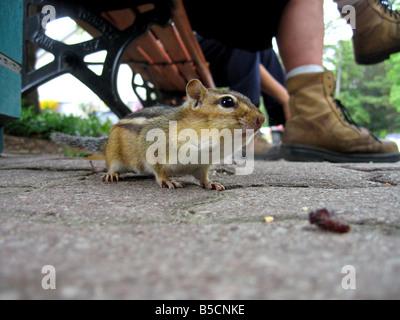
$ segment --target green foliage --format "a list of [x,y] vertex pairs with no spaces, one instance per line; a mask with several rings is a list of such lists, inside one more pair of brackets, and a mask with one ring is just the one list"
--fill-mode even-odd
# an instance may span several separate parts
[[86,119],[70,115],[66,115],[55,112],[51,110],[42,110],[41,114],[36,114],[33,107],[26,108],[21,109],[21,117],[17,120],[10,123],[5,126],[5,133],[9,135],[35,137],[48,139],[51,133],[56,132],[61,132],[72,135],[83,136],[97,136],[102,133],[108,134],[112,124],[109,120],[104,123],[98,118],[92,115],[91,115]]
[[399,113],[400,111],[400,53],[399,53],[392,55],[388,61],[385,63],[391,67],[389,71],[388,72],[388,77],[391,81],[392,82],[392,86],[390,92],[390,102]]
[[376,135],[383,136],[390,132],[400,132],[400,55],[396,54],[383,63],[367,66],[357,65],[354,60],[352,43],[350,39],[349,41],[339,41],[337,45],[333,47],[327,47],[325,58],[326,65],[334,66],[332,71],[338,76],[336,95],[349,110],[355,121],[360,125],[367,128]]

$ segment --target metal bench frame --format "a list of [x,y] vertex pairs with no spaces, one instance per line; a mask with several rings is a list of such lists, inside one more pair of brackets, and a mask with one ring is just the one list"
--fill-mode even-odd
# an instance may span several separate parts
[[[62,74],[70,73],[92,90],[120,119],[132,111],[122,102],[117,90],[117,76],[120,64],[127,63],[133,71],[132,86],[144,107],[173,100],[179,103],[182,99],[187,81],[193,78],[199,78],[209,87],[215,87],[204,57],[194,36],[182,4],[181,0],[143,0],[117,1],[113,4],[99,4],[98,8],[86,5],[84,1],[36,0],[24,0],[23,56],[22,71],[22,92],[28,92]],[[93,36],[91,40],[76,44],[68,45],[47,36],[41,24],[45,14],[41,13],[29,15],[29,9],[32,5],[41,8],[48,4],[55,8],[57,18],[70,17]],[[55,58],[52,62],[36,70],[28,70],[27,57],[27,48],[28,42],[53,54]],[[95,74],[84,60],[87,55],[104,50],[108,51],[101,75]],[[138,72],[144,80],[142,84],[136,84],[133,79]],[[147,93],[145,99],[138,93],[139,87]]]

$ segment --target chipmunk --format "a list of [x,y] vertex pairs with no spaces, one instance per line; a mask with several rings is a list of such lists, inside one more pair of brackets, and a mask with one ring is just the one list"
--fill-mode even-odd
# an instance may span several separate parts
[[[252,136],[262,125],[265,120],[264,115],[252,104],[248,98],[236,92],[206,89],[199,80],[195,79],[188,82],[186,90],[188,100],[180,107],[156,106],[142,109],[128,115],[112,127],[108,137],[93,138],[85,137],[76,137],[54,132],[50,139],[59,144],[104,154],[108,171],[102,178],[104,182],[118,181],[121,173],[131,170],[141,173],[150,173],[155,175],[156,180],[160,187],[173,189],[182,188],[182,184],[168,177],[176,174],[191,175],[200,181],[201,187],[221,191],[226,189],[221,183],[209,181],[209,171],[212,164],[208,153],[204,158],[195,152],[200,151],[201,155],[206,151],[222,150],[222,140],[228,139],[225,134],[223,138],[220,133],[224,130],[241,141],[234,144],[235,149],[232,153],[239,150],[251,140]],[[194,153],[193,161],[187,161],[187,151]],[[252,129],[254,133],[249,135],[247,129]],[[204,132],[208,133],[205,138],[201,137]],[[215,143],[210,146],[210,139]],[[220,158],[228,156],[224,153]]]

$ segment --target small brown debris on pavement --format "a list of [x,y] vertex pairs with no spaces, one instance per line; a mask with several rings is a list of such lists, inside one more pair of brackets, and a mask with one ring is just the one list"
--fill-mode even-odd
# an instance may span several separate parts
[[346,233],[350,231],[350,225],[345,222],[337,218],[333,210],[329,208],[321,208],[323,209],[318,209],[309,213],[309,221],[311,224],[315,224],[322,229],[333,232],[340,233]]

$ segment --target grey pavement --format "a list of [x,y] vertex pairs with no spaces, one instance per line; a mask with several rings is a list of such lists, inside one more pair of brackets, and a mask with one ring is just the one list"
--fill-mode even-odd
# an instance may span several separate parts
[[[324,163],[256,162],[254,173],[247,176],[235,176],[233,166],[217,166],[211,178],[224,184],[228,189],[222,192],[203,190],[190,177],[177,177],[186,187],[178,190],[160,189],[152,178],[130,174],[117,184],[102,184],[101,173],[91,174],[92,168],[88,160],[65,158],[59,155],[10,155],[0,159],[0,299],[400,299],[400,164],[338,164]],[[307,221],[309,211],[328,206],[351,225],[351,231],[344,235],[321,230]],[[46,265],[54,266],[56,289],[42,289],[42,281],[48,274],[41,270]],[[104,161],[92,161],[96,168],[104,169]],[[270,224],[264,220],[268,215],[275,219]]]

